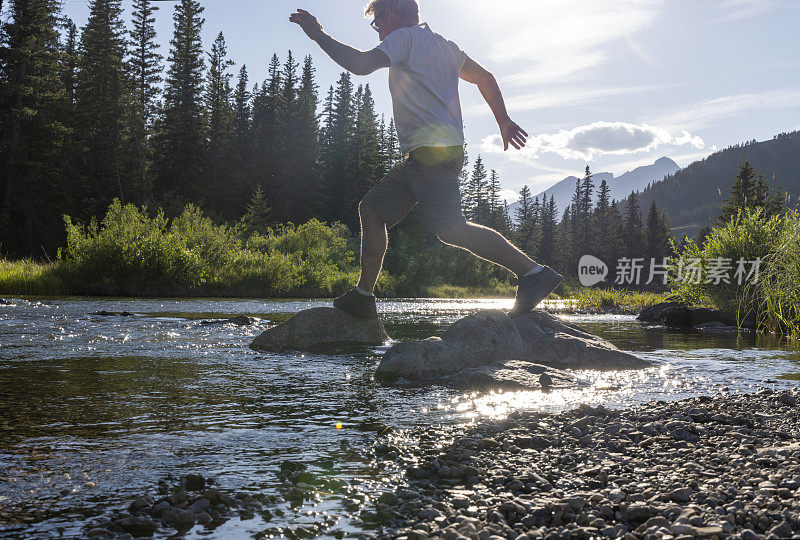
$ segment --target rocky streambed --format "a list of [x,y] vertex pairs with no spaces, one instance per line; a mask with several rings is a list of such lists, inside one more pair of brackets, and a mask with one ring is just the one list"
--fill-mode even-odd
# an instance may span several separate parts
[[653,402],[621,411],[587,406],[559,414],[513,412],[507,420],[485,423],[467,429],[431,427],[411,434],[404,442],[379,442],[375,447],[377,460],[391,461],[405,471],[405,479],[394,492],[383,495],[373,510],[362,512],[367,520],[394,520],[382,529],[384,536],[420,540],[428,538],[462,539],[591,538],[684,538],[707,537],[754,539],[800,537],[800,411],[797,391],[774,392],[765,389],[755,394],[702,396],[675,402]]

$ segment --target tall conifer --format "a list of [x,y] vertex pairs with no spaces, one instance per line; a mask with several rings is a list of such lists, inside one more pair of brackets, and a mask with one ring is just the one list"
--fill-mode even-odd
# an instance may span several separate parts
[[156,153],[154,168],[154,187],[157,198],[162,201],[171,215],[180,211],[186,202],[200,203],[202,195],[206,191],[203,182],[203,168],[206,144],[206,119],[203,104],[203,82],[204,62],[201,35],[202,27],[205,21],[201,16],[204,9],[197,0],[182,0],[176,6],[173,18],[173,37],[171,41],[164,95],[164,110],[159,122],[155,143]]
[[3,251],[20,256],[42,256],[42,247],[52,253],[63,233],[60,214],[69,209],[70,190],[59,167],[64,141],[69,131],[60,115],[65,97],[59,78],[59,3],[55,0],[10,0],[7,19],[0,26],[0,48],[4,49],[0,63],[0,242]]
[[318,197],[309,197],[309,193],[319,193],[319,169],[318,164],[320,155],[319,144],[319,123],[317,115],[318,100],[318,87],[315,80],[315,69],[310,55],[304,59],[299,86],[297,90],[295,112],[291,127],[294,150],[292,167],[294,172],[294,181],[291,187],[293,213],[291,217],[294,222],[303,222],[316,215],[319,206]]
[[642,217],[638,197],[635,192],[632,192],[627,199],[627,210],[624,228],[624,240],[627,251],[626,256],[632,258],[641,258],[645,257],[645,250],[642,226]]
[[237,199],[237,190],[232,169],[232,150],[234,110],[231,102],[233,91],[230,82],[232,75],[227,69],[235,63],[227,57],[227,48],[223,33],[221,31],[216,38],[208,55],[209,67],[206,79],[204,98],[208,121],[207,128],[207,138],[206,169],[204,177],[208,192],[205,197],[208,207],[214,209],[223,216],[234,217],[240,210],[240,205]]
[[252,155],[252,122],[251,93],[248,89],[248,75],[247,68],[243,65],[239,71],[237,84],[233,97],[233,132],[232,153],[233,173],[236,178],[235,182],[238,193],[237,200],[244,200],[248,191],[250,191],[249,174]]
[[155,20],[155,13],[158,9],[151,0],[133,0],[132,27],[129,32],[127,59],[128,65],[132,106],[128,107],[128,115],[131,137],[135,144],[139,178],[138,187],[133,196],[141,202],[152,197],[152,187],[148,176],[149,166],[152,159],[150,144],[150,137],[157,110],[162,78],[162,56],[158,53],[159,45],[156,41]]
[[133,171],[137,161],[131,147],[126,125],[126,108],[129,103],[129,92],[125,59],[125,33],[121,16],[122,12],[120,0],[91,0],[88,22],[82,31],[76,102],[78,136],[84,148],[82,173],[86,183],[83,195],[88,215],[100,215],[115,196],[125,201],[130,192]]

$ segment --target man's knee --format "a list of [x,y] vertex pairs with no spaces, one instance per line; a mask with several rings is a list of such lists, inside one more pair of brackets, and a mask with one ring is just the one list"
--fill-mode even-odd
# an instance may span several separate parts
[[359,203],[358,211],[362,221],[367,221],[371,223],[383,221],[381,217],[379,212],[372,206],[368,203],[363,200]]
[[468,224],[464,223],[449,227],[437,233],[437,237],[446,244],[458,246],[463,244],[465,238],[468,233]]

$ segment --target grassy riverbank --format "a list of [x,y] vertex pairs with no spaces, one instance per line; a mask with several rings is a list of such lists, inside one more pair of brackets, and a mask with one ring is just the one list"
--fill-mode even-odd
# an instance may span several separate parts
[[[780,215],[767,217],[758,209],[743,212],[714,228],[700,246],[695,240],[688,242],[679,256],[684,262],[697,261],[700,269],[699,279],[672,280],[674,294],[689,305],[706,305],[719,309],[743,319],[752,313],[757,316],[758,328],[761,332],[780,334],[800,340],[800,212],[792,210]],[[732,263],[729,281],[713,279],[712,273],[725,261]],[[734,275],[740,261],[761,261],[758,265],[742,265],[745,271],[738,280]]]
[[[85,295],[100,296],[237,297],[248,298],[252,297],[289,298],[332,297],[337,291],[330,290],[304,291],[321,294],[294,294],[291,289],[275,296],[265,295],[262,291],[269,290],[270,285],[266,282],[261,289],[256,285],[249,287],[226,287],[218,282],[212,286],[189,289],[182,287],[174,289],[165,284],[161,287],[148,289],[135,286],[124,288],[108,283],[104,295],[97,283],[89,287],[73,282],[76,278],[68,261],[62,260],[52,263],[43,264],[28,260],[12,261],[0,259],[0,295],[47,296],[76,296]],[[601,311],[616,308],[639,310],[666,300],[666,294],[612,289],[597,289],[565,286],[563,298],[557,295],[551,295],[551,299],[566,299],[569,309],[580,310]],[[445,284],[432,286],[420,285],[417,293],[409,296],[423,298],[452,298],[456,299],[479,298],[514,298],[515,286],[494,281],[484,287],[474,287]],[[342,290],[355,281],[341,281]],[[378,291],[381,297],[394,297],[385,291]],[[356,279],[355,270],[347,277],[352,280]],[[386,287],[385,281],[391,283],[392,278],[388,276],[382,284]]]
[[648,307],[661,302],[667,301],[669,294],[643,291],[633,291],[624,289],[604,288],[595,288],[577,287],[573,288],[565,286],[565,297],[571,301],[567,303],[573,306],[575,310],[584,311],[603,311],[615,309],[630,311],[640,311]]

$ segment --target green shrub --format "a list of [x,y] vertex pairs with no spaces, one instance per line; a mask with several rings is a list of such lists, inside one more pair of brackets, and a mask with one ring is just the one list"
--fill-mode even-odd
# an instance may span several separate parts
[[123,205],[116,199],[99,225],[93,221],[87,226],[76,224],[66,215],[67,246],[63,263],[71,291],[81,294],[118,295],[144,295],[329,296],[344,289],[354,281],[356,275],[355,254],[348,246],[347,229],[340,225],[330,226],[315,220],[298,227],[288,225],[262,235],[255,233],[243,240],[238,231],[243,229],[216,224],[194,205],[188,205],[182,214],[170,222],[161,211],[151,217],[145,208]]

